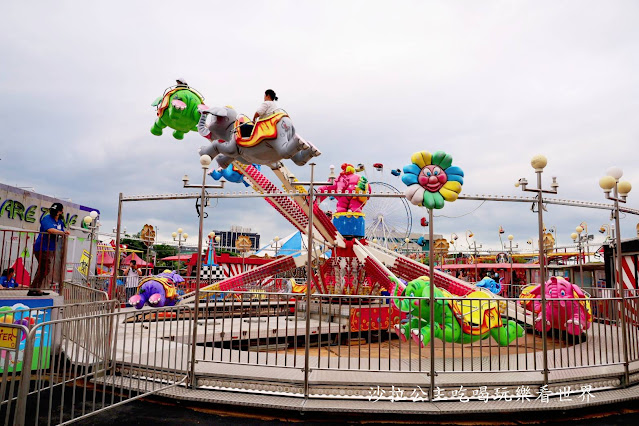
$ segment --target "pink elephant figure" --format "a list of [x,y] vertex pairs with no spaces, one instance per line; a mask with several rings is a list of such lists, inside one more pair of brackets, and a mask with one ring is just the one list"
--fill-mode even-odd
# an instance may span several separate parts
[[[321,186],[317,189],[320,194],[329,192],[340,193],[350,192],[357,193],[363,193],[367,194],[371,192],[370,187],[366,178],[355,173],[355,169],[353,165],[346,163],[341,165],[342,172],[334,181],[332,185]],[[367,197],[352,196],[354,197],[337,197],[337,205],[336,212],[361,212],[368,199]],[[320,203],[329,195],[321,195],[317,198]]]
[[[580,287],[561,277],[552,277],[545,283],[546,297],[546,322],[545,326],[546,332],[552,328],[563,330],[572,335],[580,335],[587,330],[591,326],[592,318],[588,296],[582,291]],[[538,285],[530,290],[529,294],[535,297],[533,305],[533,311],[535,315],[535,329],[541,332],[543,328],[541,309],[542,309],[541,300],[541,285]],[[584,299],[582,300],[560,300],[562,299]]]

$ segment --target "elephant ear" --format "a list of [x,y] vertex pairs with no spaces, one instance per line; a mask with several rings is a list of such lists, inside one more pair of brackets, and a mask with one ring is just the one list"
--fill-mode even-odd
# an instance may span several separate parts
[[586,298],[586,296],[582,289],[578,286],[574,284],[571,284],[572,292],[575,297],[582,298]]

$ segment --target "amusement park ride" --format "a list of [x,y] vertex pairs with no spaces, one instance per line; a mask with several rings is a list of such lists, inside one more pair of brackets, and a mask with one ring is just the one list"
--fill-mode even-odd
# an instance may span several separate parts
[[[160,136],[164,127],[171,127],[176,140],[192,129],[208,140],[210,144],[200,147],[200,161],[206,171],[213,157],[220,167],[208,173],[214,178],[251,186],[254,192],[245,196],[261,197],[308,239],[307,249],[295,256],[287,255],[201,288],[197,274],[196,291],[182,296],[181,302],[194,302],[197,310],[201,291],[231,292],[269,287],[276,276],[305,266],[307,272],[306,291],[308,304],[312,293],[326,295],[388,295],[430,298],[428,305],[435,306],[435,293],[449,299],[446,303],[456,326],[439,337],[453,340],[488,336],[489,331],[500,344],[506,344],[523,331],[507,317],[541,328],[543,333],[551,323],[545,311],[555,303],[546,304],[546,293],[554,286],[543,281],[533,294],[541,294],[541,305],[535,305],[536,319],[524,312],[525,307],[513,300],[507,301],[491,290],[500,287],[489,283],[477,286],[435,269],[431,249],[429,266],[389,249],[388,243],[401,237],[394,225],[389,225],[384,208],[375,210],[367,225],[364,207],[372,199],[398,199],[408,214],[408,202],[426,208],[428,212],[429,239],[433,248],[433,211],[460,198],[464,174],[461,168],[454,166],[452,156],[442,151],[413,153],[410,165],[390,171],[406,185],[404,193],[383,182],[371,181],[363,173],[365,166],[344,163],[337,177],[332,166],[327,182],[313,182],[314,167],[311,163],[311,182],[300,182],[282,161],[288,158],[301,167],[321,152],[297,133],[288,114],[281,110],[254,122],[231,107],[207,107],[204,98],[181,80],[155,101],[158,117],[150,132]],[[393,302],[395,331],[403,338],[423,339],[425,335],[413,328],[407,332],[398,323],[418,316],[427,323],[435,323],[434,308],[427,314]],[[553,177],[552,190],[526,189],[526,179],[519,179],[523,189],[540,193],[535,197],[464,196],[463,199],[537,203],[541,220],[541,192],[556,193],[557,183]],[[542,203],[609,209],[610,205],[557,199],[544,199]],[[205,188],[222,188],[203,183],[202,186],[184,185],[203,189],[200,198],[234,198],[240,194],[205,193]],[[538,155],[532,162],[540,186],[545,157]],[[260,166],[269,166],[282,185],[282,190],[261,173]],[[319,205],[327,196],[336,199],[335,212],[324,211]],[[566,296],[584,300],[575,303],[585,308],[587,295],[574,291]],[[127,201],[167,199],[160,196],[128,197]],[[194,198],[192,194],[175,194],[168,199]],[[587,329],[587,325],[577,319],[576,332]],[[379,328],[381,321],[369,321],[370,329]],[[383,164],[377,163],[372,168],[379,172],[383,170]],[[627,208],[617,209],[635,214],[639,211]],[[545,265],[542,260],[540,267],[543,277]],[[326,259],[324,255],[328,250],[332,254]],[[544,238],[540,224],[540,241]],[[410,218],[406,228],[410,232]]]
[[[158,107],[158,119],[150,132],[159,136],[166,125],[174,129],[174,137],[181,139],[185,131],[196,130],[211,143],[200,148],[200,154],[212,156],[221,167],[209,173],[213,178],[247,184],[309,240],[308,249],[297,256],[282,256],[268,263],[204,287],[199,290],[230,292],[267,286],[275,276],[303,267],[307,267],[310,292],[327,295],[374,295],[403,292],[407,283],[432,275],[435,288],[455,297],[499,299],[496,295],[389,249],[388,242],[398,236],[385,218],[384,209],[377,209],[368,227],[363,209],[368,201],[384,197],[399,200],[408,213],[408,202],[425,207],[431,211],[457,199],[463,183],[463,171],[452,164],[452,156],[441,151],[431,154],[425,151],[412,154],[412,164],[390,172],[408,186],[404,195],[391,185],[370,181],[360,173],[365,169],[362,165],[343,164],[337,177],[332,168],[327,182],[300,183],[281,160],[291,159],[298,165],[303,165],[321,152],[296,133],[291,120],[285,112],[279,111],[254,123],[247,117],[239,114],[231,107],[209,107],[203,104],[203,97],[178,80],[178,85],[169,89],[155,103]],[[461,314],[460,321],[472,333],[473,327],[486,331],[486,325],[500,316],[494,300],[488,303],[489,309],[478,309],[483,314]],[[518,304],[502,302],[500,309],[505,316],[525,318]],[[324,212],[318,204],[328,196],[337,199],[336,212]],[[282,184],[282,190],[261,173],[259,166],[269,166]],[[197,302],[195,292],[182,297],[183,302]],[[372,167],[379,173],[384,166],[378,163]],[[377,321],[370,321],[370,328],[378,327]],[[323,255],[328,249],[332,253],[326,260]]]

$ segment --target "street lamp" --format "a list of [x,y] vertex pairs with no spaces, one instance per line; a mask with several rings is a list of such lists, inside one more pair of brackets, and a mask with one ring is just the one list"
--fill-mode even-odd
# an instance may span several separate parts
[[410,238],[406,237],[404,240],[405,246],[405,251],[407,257],[409,254],[409,248]]
[[[206,188],[223,188],[224,184],[222,181],[219,185],[206,185],[206,180],[208,169],[213,159],[208,155],[203,155],[199,157],[202,170],[202,185],[189,185],[187,176],[183,179],[185,188],[200,188],[200,202],[201,210],[199,216],[198,241],[196,270],[194,311],[197,319],[199,316],[200,290],[202,260],[202,250],[204,209],[206,205]],[[195,386],[195,363],[191,363],[191,368],[190,375],[192,382],[194,388]],[[193,342],[197,341],[197,328],[198,322],[194,321],[192,333]],[[196,349],[196,345],[192,345],[191,359],[195,360]]]
[[632,188],[630,182],[624,181],[620,182],[619,180],[623,175],[623,171],[618,167],[611,167],[607,172],[607,176],[602,177],[599,181],[600,187],[604,190],[605,198],[614,201],[614,206],[613,213],[615,220],[615,234],[616,239],[615,243],[616,249],[616,273],[613,272],[613,279],[617,279],[618,290],[621,299],[620,316],[622,330],[624,350],[624,373],[625,385],[629,385],[628,345],[626,332],[625,303],[625,294],[622,276],[622,258],[619,203],[626,203],[626,199],[628,194]]
[[588,226],[586,222],[582,222],[577,226],[582,228],[582,230],[585,230],[585,239],[586,253],[585,251],[588,260],[587,261],[589,264],[590,260],[590,256],[589,245],[588,241],[590,237],[589,238],[588,231]]
[[451,233],[450,242],[450,244],[452,244],[455,251],[457,251],[456,245],[456,241],[458,238],[458,237],[456,233]]
[[180,270],[180,262],[181,258],[180,256],[181,252],[181,248],[183,244],[187,239],[188,238],[188,234],[183,232],[183,228],[179,228],[178,227],[177,232],[173,232],[172,235],[173,241],[177,241],[178,243],[177,265],[177,270],[179,274]]
[[99,228],[99,222],[97,221],[98,213],[95,211],[91,211],[88,215],[83,218],[83,221],[89,230],[89,253],[88,264],[86,267],[86,278],[87,286],[90,286],[89,279],[91,262],[92,258],[93,248],[93,242],[95,234],[96,229]]
[[475,282],[477,282],[479,277],[478,274],[477,257],[478,251],[477,253],[477,248],[482,248],[482,245],[477,246],[476,242],[473,238],[474,236],[473,232],[467,229],[466,234],[466,240],[468,244],[469,249],[471,248],[468,239],[473,239],[473,249],[474,254],[473,258],[473,262],[475,266]]
[[571,237],[573,241],[577,243],[578,247],[578,262],[580,273],[580,284],[583,289],[583,269],[582,262],[583,264],[582,257],[582,244],[583,238],[581,235],[582,231],[583,233],[583,229],[580,225],[576,227],[576,232],[571,233]]
[[[509,293],[508,297],[513,297],[513,291],[512,289],[514,285],[513,274],[513,245],[512,240],[513,242],[514,236],[510,233],[507,238],[509,241],[510,264],[510,286],[511,290]],[[518,249],[518,245],[517,243],[514,247]]]
[[[525,178],[521,178],[514,186],[521,187],[524,192],[533,192],[537,194],[537,199],[532,208],[533,212],[536,203],[538,216],[538,242],[540,270],[540,283],[542,324],[546,324],[546,296],[545,291],[546,265],[543,240],[543,193],[553,194],[557,194],[558,184],[555,177],[552,177],[551,190],[544,190],[542,187],[542,173],[547,164],[547,158],[542,155],[536,155],[531,160],[531,164],[537,176],[537,188],[527,188],[528,183]],[[542,327],[543,374],[544,378],[543,382],[546,386],[548,383],[548,376],[549,372],[547,354],[547,337],[546,326]]]
[[[280,237],[279,236],[275,236],[273,239],[275,246],[275,255],[276,259],[278,255],[278,243],[280,239]],[[334,165],[333,168],[334,170]]]

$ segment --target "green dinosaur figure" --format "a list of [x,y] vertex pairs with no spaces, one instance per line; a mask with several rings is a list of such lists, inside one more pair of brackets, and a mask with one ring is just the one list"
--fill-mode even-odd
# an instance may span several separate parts
[[203,97],[191,88],[182,80],[178,80],[178,85],[167,90],[163,96],[157,98],[151,105],[157,107],[157,113],[158,117],[151,129],[151,133],[157,136],[162,135],[164,128],[168,127],[174,130],[173,135],[176,139],[181,140],[184,138],[184,134],[190,131],[197,131],[197,124],[200,119],[200,113],[198,106],[203,104]]
[[[407,341],[409,337],[423,347],[430,342],[433,337],[452,343],[468,343],[485,339],[491,336],[501,346],[506,346],[519,337],[523,336],[525,330],[515,322],[506,318],[500,318],[495,303],[491,304],[478,300],[474,300],[464,303],[462,299],[458,301],[448,300],[437,300],[437,298],[451,298],[450,294],[434,286],[434,295],[436,299],[434,303],[434,336],[431,336],[430,317],[430,278],[423,276],[407,283],[403,291],[399,292],[400,284],[391,277],[394,283],[392,304],[400,311],[408,314],[406,320],[395,326],[395,331],[402,341]],[[467,318],[473,310],[463,310],[471,306],[481,313],[480,324],[470,324]],[[480,307],[482,303],[489,308],[482,311]]]

